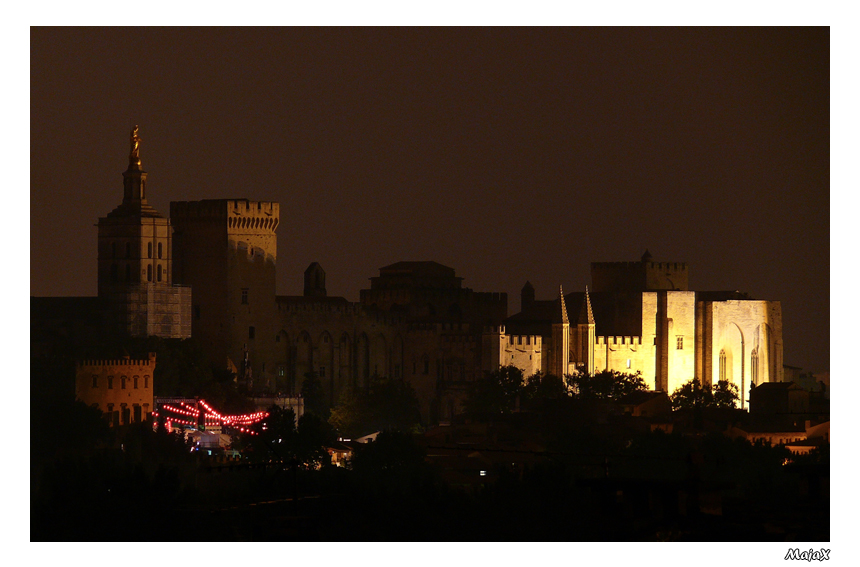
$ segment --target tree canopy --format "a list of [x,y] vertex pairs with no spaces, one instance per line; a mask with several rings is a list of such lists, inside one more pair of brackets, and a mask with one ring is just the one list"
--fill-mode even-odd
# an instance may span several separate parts
[[368,389],[355,389],[344,393],[339,402],[331,411],[329,423],[345,436],[354,437],[377,431],[394,430],[409,432],[420,426],[421,421],[417,397],[414,390],[410,384],[401,379],[392,379],[380,377],[372,377]]
[[617,401],[635,391],[642,391],[647,390],[646,384],[639,373],[632,374],[609,370],[605,370],[594,374],[580,372],[567,376],[567,384],[573,397],[580,399],[593,399]]
[[673,410],[712,407],[724,409],[731,409],[736,408],[739,399],[738,386],[726,380],[719,381],[711,387],[703,387],[697,379],[693,378],[675,390],[670,396],[670,402]]

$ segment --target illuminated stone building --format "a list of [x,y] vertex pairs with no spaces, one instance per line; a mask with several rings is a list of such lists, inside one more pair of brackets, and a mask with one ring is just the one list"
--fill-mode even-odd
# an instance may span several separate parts
[[670,393],[693,376],[708,384],[723,378],[738,384],[745,407],[751,384],[782,380],[782,330],[780,302],[754,300],[736,292],[697,292],[688,290],[688,269],[685,263],[655,262],[647,252],[639,262],[592,263],[592,284],[582,292],[560,293],[554,300],[537,300],[530,282],[522,288],[520,312],[508,318],[506,293],[480,293],[464,287],[453,269],[431,261],[399,262],[381,268],[357,303],[327,294],[323,267],[314,262],[305,270],[302,296],[279,296],[276,292],[277,236],[280,220],[279,203],[236,198],[171,203],[169,220],[146,203],[147,175],[140,165],[139,138],[134,128],[128,169],[124,173],[123,203],[98,222],[98,264],[99,298],[108,309],[110,327],[131,336],[192,337],[204,348],[215,366],[229,370],[255,393],[298,394],[307,375],[317,374],[332,405],[348,390],[366,387],[373,376],[405,379],[415,388],[425,421],[447,421],[457,414],[468,383],[501,366],[516,365],[528,375],[540,372],[564,375],[576,371],[597,372],[605,369],[640,373],[650,388]]
[[135,126],[131,136],[131,151],[127,170],[123,173],[124,190],[122,203],[98,221],[98,295],[107,316],[106,324],[113,331],[135,337],[157,336],[167,338],[188,338],[191,333],[190,318],[191,288],[172,285],[172,229],[170,221],[149,205],[146,198],[147,174],[141,167],[139,148],[140,140]]
[[[639,262],[592,263],[592,290],[568,294],[561,292],[556,300],[536,301],[534,287],[527,282],[522,291],[522,311],[505,320],[505,326],[488,329],[484,336],[487,370],[502,364],[514,364],[528,374],[537,370],[558,375],[577,371],[596,372],[607,370],[641,374],[649,388],[670,393],[693,377],[709,385],[723,379],[738,385],[742,407],[748,407],[750,387],[761,383],[782,381],[783,368],[781,306],[778,301],[755,300],[738,292],[697,292],[688,290],[688,269],[685,263],[655,262],[647,251]],[[558,353],[567,351],[569,355],[560,359]]]
[[149,353],[148,359],[134,360],[127,357],[115,360],[87,360],[76,363],[76,381],[75,394],[77,399],[104,412],[113,425],[124,425],[147,420],[153,409],[153,379],[156,362],[156,353]]

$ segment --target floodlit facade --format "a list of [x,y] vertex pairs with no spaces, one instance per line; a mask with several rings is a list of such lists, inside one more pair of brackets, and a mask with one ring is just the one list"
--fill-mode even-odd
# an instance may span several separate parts
[[[767,382],[782,382],[783,361],[781,306],[778,301],[756,300],[738,292],[697,292],[687,290],[688,269],[685,263],[655,262],[647,251],[639,262],[592,263],[592,288],[580,293],[563,294],[562,290],[554,301],[535,301],[533,287],[527,282],[522,291],[522,311],[507,320],[504,327],[488,329],[485,335],[486,371],[503,364],[513,364],[528,374],[537,370],[562,376],[578,371],[593,373],[606,370],[641,374],[649,388],[670,393],[694,377],[707,386],[726,379],[738,386],[741,407],[748,408],[750,387]],[[558,352],[566,352],[568,356],[559,358]]]

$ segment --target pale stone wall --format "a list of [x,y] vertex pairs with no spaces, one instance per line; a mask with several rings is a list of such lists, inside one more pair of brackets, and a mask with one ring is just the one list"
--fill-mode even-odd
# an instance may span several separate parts
[[695,377],[696,301],[694,292],[680,291],[666,291],[667,306],[666,313],[668,320],[668,332],[665,337],[668,362],[667,385],[666,392],[670,394],[682,385]]
[[740,407],[748,408],[749,389],[753,379],[757,384],[783,380],[781,304],[777,301],[749,300],[703,301],[699,307],[703,318],[701,347],[703,382],[713,384],[723,377],[738,386],[741,399]]
[[655,389],[654,363],[655,349],[652,341],[643,344],[640,337],[621,336],[617,337],[607,337],[597,336],[594,352],[595,360],[595,373],[607,370],[633,374],[639,372],[649,389]]
[[539,372],[550,373],[548,357],[543,356],[543,338],[539,335],[504,335],[502,366],[512,365],[520,369],[525,377],[529,377]]
[[127,358],[115,360],[88,360],[80,362],[76,365],[76,398],[108,414],[113,424],[123,425],[137,421],[144,421],[153,410],[153,380],[156,361],[155,353],[150,353],[147,360],[135,360]]

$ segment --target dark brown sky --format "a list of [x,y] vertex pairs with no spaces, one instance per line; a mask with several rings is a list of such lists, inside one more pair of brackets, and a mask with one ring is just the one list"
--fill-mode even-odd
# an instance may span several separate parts
[[589,262],[637,260],[647,247],[656,260],[689,262],[692,290],[744,290],[755,297],[782,301],[786,363],[816,371],[829,370],[830,309],[829,30],[788,28],[319,29],[31,28],[31,295],[96,295],[96,222],[121,201],[130,125],[140,124],[142,162],[149,175],[149,201],[165,215],[170,201],[236,197],[280,201],[278,280],[280,294],[301,294],[303,269],[316,260],[326,269],[328,293],[354,300],[381,266],[401,260],[434,260],[453,267],[473,290],[509,292],[509,313],[518,311],[520,286],[530,279],[539,298],[550,299],[561,285],[570,292],[590,284]]

